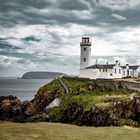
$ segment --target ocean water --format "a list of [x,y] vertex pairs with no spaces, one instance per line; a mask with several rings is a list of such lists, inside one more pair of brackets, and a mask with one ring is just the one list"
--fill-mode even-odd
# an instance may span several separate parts
[[34,96],[37,92],[39,88],[47,83],[48,83],[53,80],[51,79],[0,79],[0,96],[4,96],[11,95],[17,96],[20,100],[24,101],[25,100],[30,100],[34,98]]

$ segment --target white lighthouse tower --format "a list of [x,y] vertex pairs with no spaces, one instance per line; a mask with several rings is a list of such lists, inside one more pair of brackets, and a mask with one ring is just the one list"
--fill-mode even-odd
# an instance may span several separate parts
[[80,68],[81,70],[85,68],[90,66],[91,64],[91,42],[90,37],[86,36],[85,36],[83,37],[82,38],[82,42],[80,43],[81,49],[81,53],[80,64]]

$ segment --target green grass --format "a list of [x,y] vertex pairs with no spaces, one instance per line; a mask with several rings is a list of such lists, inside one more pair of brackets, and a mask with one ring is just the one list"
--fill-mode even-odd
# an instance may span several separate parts
[[38,106],[42,100],[48,96],[49,99],[50,97],[53,98],[57,98],[62,96],[63,94],[64,96],[65,91],[61,84],[60,83],[58,79],[56,79],[47,84],[39,88],[39,89],[36,95],[35,94],[35,98],[31,101],[33,102],[35,106]]
[[124,127],[96,127],[98,128],[92,127],[80,127],[71,125],[56,123],[45,123],[47,122],[39,123],[20,123],[4,122],[0,122],[0,140],[139,140],[140,138],[140,128]]
[[[95,84],[92,80],[87,79],[73,78],[67,77],[63,77],[62,79],[63,81],[67,86],[70,89],[71,93],[68,97],[67,95],[64,101],[64,104],[68,102],[74,101],[80,103],[85,109],[85,110],[90,108],[94,106],[101,107],[105,107],[110,105],[110,103],[112,100],[113,99],[121,100],[129,98],[128,97],[128,93],[127,93],[123,91],[114,91],[107,89],[105,89],[96,85]],[[81,92],[80,93],[80,88],[82,88]],[[89,88],[90,87],[92,88]]]
[[83,106],[85,110],[87,110],[94,106],[99,107],[104,107],[109,106],[113,99],[121,100],[129,98],[128,97],[128,95],[126,94],[121,93],[113,91],[107,91],[97,92],[96,90],[94,91],[93,91],[89,93],[84,93],[76,95],[71,95],[67,96],[63,102],[65,104],[69,102],[73,102],[74,101],[79,103]]
[[58,80],[57,78],[56,80],[54,80],[49,83],[45,85],[40,88],[40,92],[43,93],[47,91],[50,92],[55,91],[59,92],[63,92],[64,94],[64,89]]
[[81,87],[85,87],[85,88],[88,92],[88,89],[89,91],[88,86],[92,85],[91,86],[95,85],[94,84],[94,82],[93,81],[88,79],[84,79],[73,77],[63,77],[62,79],[65,84],[66,84],[70,91],[70,92],[75,93],[73,92],[78,92],[78,89]]
[[[128,99],[131,92],[129,91],[122,91],[124,90],[115,91],[103,88],[104,87],[100,87],[97,85],[91,80],[87,79],[73,78],[67,77],[63,77],[63,82],[67,85],[71,92],[71,94],[65,98],[64,103],[65,104],[69,102],[73,102],[74,101],[79,103],[83,106],[85,110],[87,110],[94,106],[99,107],[105,107],[109,106],[113,99],[120,100]],[[80,88],[82,88],[82,92],[79,91]],[[91,87],[92,87],[92,89],[88,88]]]
[[64,95],[65,95],[66,99],[66,101],[64,97],[65,103],[66,103],[70,101],[74,101],[78,102],[86,109],[88,109],[94,106],[104,107],[109,106],[109,103],[113,100],[111,99],[116,99],[120,100],[127,99],[129,94],[133,92],[120,90],[118,91],[114,91],[100,87],[94,83],[94,81],[88,79],[84,79],[75,77],[63,77],[62,80],[67,86],[68,87],[70,92],[68,95],[66,94],[65,93],[64,87],[61,85],[58,79],[56,79],[40,88],[34,99],[33,104],[34,102],[35,106],[40,103],[42,99],[46,98],[46,93],[50,93],[49,96],[54,98],[61,97]]

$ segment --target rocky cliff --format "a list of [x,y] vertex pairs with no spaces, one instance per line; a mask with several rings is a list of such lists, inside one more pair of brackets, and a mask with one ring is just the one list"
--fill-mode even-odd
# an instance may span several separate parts
[[73,77],[63,77],[54,80],[40,88],[34,98],[31,102],[23,102],[19,101],[16,97],[6,97],[0,98],[0,119],[10,118],[11,120],[22,121],[22,120],[30,122],[43,121],[57,122],[74,124],[78,125],[97,126],[118,126],[123,125],[140,126],[140,92],[132,88],[134,87],[138,88],[138,85],[132,84],[125,82],[122,84],[121,82],[109,80],[98,80],[94,81],[92,80]]
[[9,120],[21,122],[25,122],[27,118],[36,114],[36,110],[33,104],[34,103],[32,103],[29,101],[23,101],[23,102],[18,99],[17,97],[13,96],[1,96],[0,99],[0,120]]

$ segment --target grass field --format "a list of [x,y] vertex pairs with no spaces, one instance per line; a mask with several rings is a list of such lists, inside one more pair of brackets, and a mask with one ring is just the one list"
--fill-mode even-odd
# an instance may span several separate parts
[[2,122],[1,120],[0,125],[0,140],[139,140],[140,138],[140,128],[124,127],[97,127],[99,128],[91,127],[80,127],[71,125],[55,123],[48,123],[44,122],[38,123],[22,123]]

